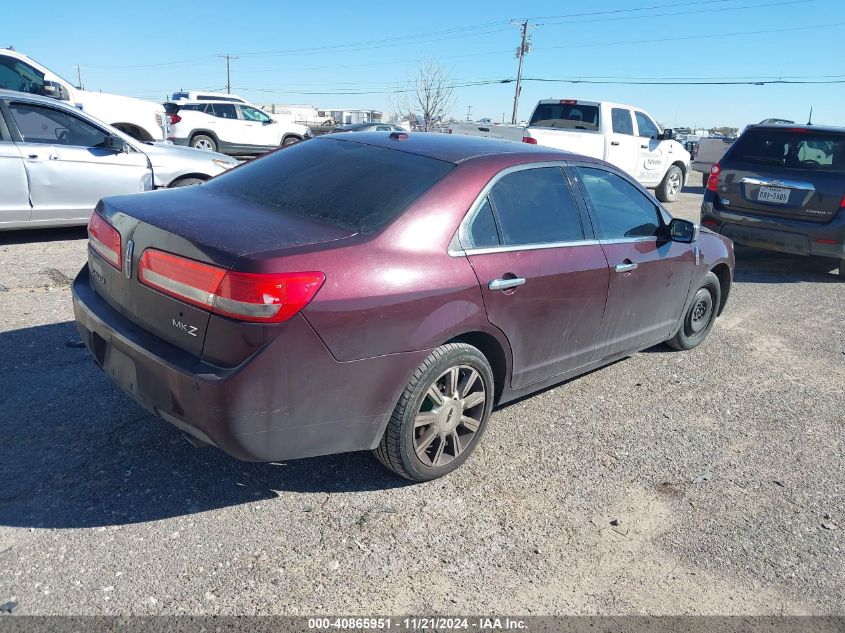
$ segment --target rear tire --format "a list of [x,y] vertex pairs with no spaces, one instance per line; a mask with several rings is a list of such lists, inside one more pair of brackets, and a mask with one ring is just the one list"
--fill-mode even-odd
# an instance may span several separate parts
[[658,200],[662,202],[674,202],[678,197],[683,186],[683,171],[676,165],[670,166],[661,182],[655,190],[655,194]]
[[196,148],[216,152],[218,148],[216,141],[210,136],[202,134],[197,134],[191,138],[190,146]]
[[446,475],[461,466],[476,447],[485,429],[492,410],[495,390],[491,367],[485,356],[475,347],[461,343],[443,345],[435,349],[414,373],[404,390],[389,421],[380,445],[373,451],[381,463],[400,476],[413,481],[427,481]]
[[690,350],[702,343],[709,333],[715,321],[721,302],[721,287],[718,277],[712,272],[708,272],[693,296],[692,300],[686,310],[679,331],[671,338],[666,343],[677,350]]
[[284,138],[282,142],[281,147],[287,147],[291,145],[295,144],[301,141],[301,139],[297,137],[293,136],[289,136]]

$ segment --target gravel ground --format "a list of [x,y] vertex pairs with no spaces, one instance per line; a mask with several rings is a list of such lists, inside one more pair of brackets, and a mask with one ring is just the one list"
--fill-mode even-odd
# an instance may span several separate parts
[[[435,482],[413,486],[388,474],[366,453],[269,464],[240,463],[213,449],[193,449],[170,426],[146,413],[111,385],[79,346],[72,322],[69,283],[85,259],[84,229],[3,234],[0,243],[0,602],[18,601],[17,614],[323,614],[332,613],[711,614],[842,613],[845,590],[845,437],[843,425],[845,370],[845,288],[825,262],[738,249],[736,282],[728,306],[706,343],[690,353],[673,352],[661,346],[496,411],[478,453],[456,474]],[[701,189],[689,189],[671,211],[696,219]]]

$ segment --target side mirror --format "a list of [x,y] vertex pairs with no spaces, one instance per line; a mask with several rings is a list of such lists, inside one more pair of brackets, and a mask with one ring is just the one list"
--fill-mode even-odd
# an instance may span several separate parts
[[50,97],[63,101],[70,101],[70,96],[66,88],[60,83],[52,81],[44,81],[44,95]]
[[670,128],[666,128],[659,136],[659,140],[675,140],[676,136],[674,129]]
[[690,221],[678,218],[673,218],[669,225],[669,234],[671,240],[681,243],[693,243],[698,239],[699,229],[699,225]]
[[113,151],[117,153],[123,153],[128,151],[128,146],[126,142],[121,138],[115,135],[109,135],[105,142],[105,148],[109,150]]

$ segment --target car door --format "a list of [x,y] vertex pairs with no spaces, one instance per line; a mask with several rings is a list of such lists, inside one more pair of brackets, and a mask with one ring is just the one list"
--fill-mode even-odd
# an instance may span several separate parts
[[631,109],[614,107],[610,109],[611,117],[611,130],[608,136],[608,142],[607,161],[615,165],[630,175],[634,176],[637,168],[637,164],[640,152],[640,139],[635,134]]
[[638,157],[634,177],[643,184],[648,186],[659,184],[663,177],[669,157],[666,152],[666,146],[659,138],[660,132],[657,126],[648,115],[640,111],[634,111],[639,142]]
[[224,146],[228,146],[233,149],[246,147],[250,145],[248,138],[249,134],[246,126],[246,122],[238,118],[236,105],[227,103],[209,103],[206,112],[213,116],[211,123],[220,143],[220,150]]
[[572,168],[573,176],[586,197],[594,228],[608,261],[610,278],[607,305],[596,343],[596,360],[667,339],[680,317],[690,286],[696,246],[672,241],[668,237],[667,216],[652,197],[621,175],[597,165],[577,165]]
[[272,121],[271,117],[264,112],[255,107],[244,105],[238,105],[246,130],[246,138],[251,146],[258,148],[268,148],[280,146],[281,141],[281,134],[279,125]]
[[2,195],[0,195],[0,228],[5,223],[14,223],[29,220],[31,214],[31,210],[27,177],[22,156],[18,147],[12,140],[8,126],[4,118],[2,103],[0,101],[0,183],[2,183]]
[[605,306],[609,275],[603,250],[582,221],[582,212],[560,165],[522,167],[503,171],[483,192],[463,226],[461,236],[462,245],[479,281],[489,321],[506,335],[513,351],[511,387],[517,389],[560,374],[586,364],[593,355],[595,339]]
[[63,108],[21,101],[10,101],[9,110],[29,183],[29,194],[32,206],[31,222],[60,221],[87,221],[99,200],[106,196],[138,192],[150,189],[152,184],[152,172],[146,155],[128,146],[126,151],[117,151],[108,148],[110,132]]

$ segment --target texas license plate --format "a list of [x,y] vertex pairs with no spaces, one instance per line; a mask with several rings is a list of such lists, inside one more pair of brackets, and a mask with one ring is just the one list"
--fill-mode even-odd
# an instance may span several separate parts
[[769,202],[781,204],[787,204],[789,200],[790,189],[777,187],[762,186],[758,193],[758,201],[763,202]]

